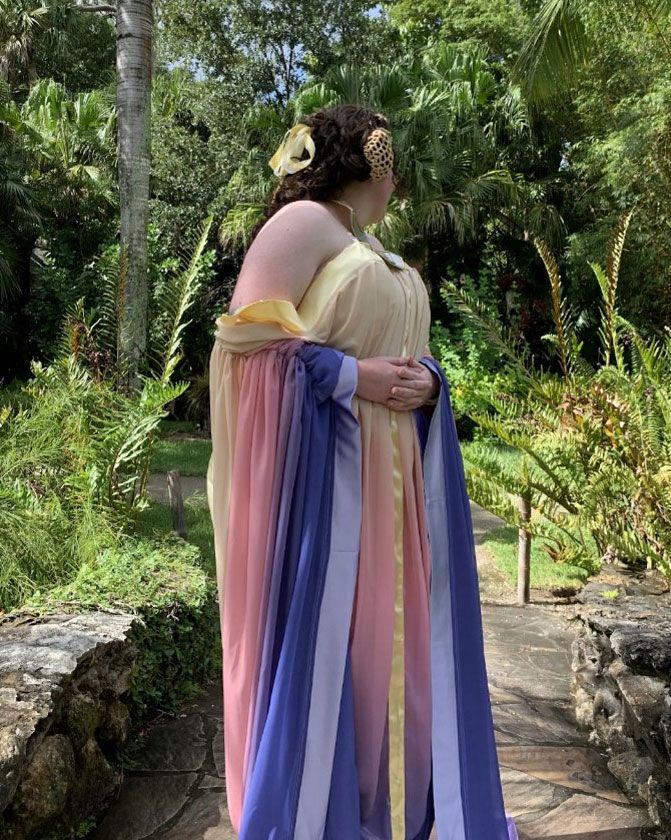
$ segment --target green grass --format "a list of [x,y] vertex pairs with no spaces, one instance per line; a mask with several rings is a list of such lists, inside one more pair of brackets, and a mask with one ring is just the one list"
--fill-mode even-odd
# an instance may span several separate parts
[[[202,494],[186,498],[184,505],[184,512],[187,541],[197,546],[201,552],[203,569],[210,577],[215,578],[215,564],[213,531],[210,513]],[[155,531],[164,533],[172,530],[170,510],[169,506],[157,503],[153,503],[150,507],[140,513],[138,519],[138,532],[145,536],[152,536]]]
[[[537,589],[552,590],[569,590],[578,591],[589,577],[589,572],[584,568],[566,563],[555,563],[543,549],[543,542],[539,539],[533,539],[531,551],[531,587]],[[518,529],[512,526],[503,525],[485,535],[484,545],[499,567],[505,574],[513,585],[516,585],[517,573]],[[484,440],[480,441],[466,441],[461,443],[462,452],[465,459],[479,451],[495,448],[499,457],[513,467],[522,455],[519,451],[495,441]]]
[[[562,563],[554,563],[542,548],[541,540],[533,540],[531,550],[531,588],[551,590],[560,589],[571,589],[576,591],[582,587],[588,578],[588,572],[580,567]],[[509,526],[501,526],[485,535],[483,544],[485,548],[493,557],[497,565],[507,576],[513,585],[517,583],[517,562],[518,532],[516,528]]]
[[[155,442],[151,468],[151,472],[166,472],[173,469],[178,469],[181,475],[198,476],[206,476],[208,463],[211,452],[211,441],[207,439],[188,439],[168,436],[160,439]],[[212,523],[205,492],[186,497],[184,504],[184,512],[187,541],[195,545],[200,549],[203,569],[210,577],[215,578],[215,561]],[[153,502],[150,507],[140,512],[138,519],[138,533],[144,536],[151,536],[157,532],[166,533],[172,530],[171,515],[169,505]],[[194,431],[195,427],[192,422],[186,421],[162,420],[161,429],[164,436],[177,431]]]
[[205,476],[211,452],[211,443],[209,439],[162,438],[155,442],[151,466],[151,472],[165,472],[176,469],[180,471],[180,475],[199,476]]
[[464,458],[467,459],[470,452],[487,451],[495,448],[499,456],[505,461],[514,464],[521,458],[521,454],[517,449],[508,446],[499,441],[475,440],[477,441],[466,441],[460,442],[460,447]]

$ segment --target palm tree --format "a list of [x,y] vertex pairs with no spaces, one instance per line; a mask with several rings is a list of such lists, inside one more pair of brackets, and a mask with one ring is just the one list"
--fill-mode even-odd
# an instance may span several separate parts
[[[118,6],[73,2],[65,10],[68,15],[87,12],[117,15],[117,76],[118,166],[122,254],[125,265],[119,351],[128,372],[125,384],[130,390],[139,387],[138,371],[145,362],[147,333],[147,238],[150,164],[150,105],[152,68],[153,0],[119,0]],[[84,94],[75,101],[73,113],[66,105],[64,92],[55,83],[43,82],[29,98],[38,107],[31,109],[38,125],[24,123],[26,143],[41,152],[47,147],[73,182],[84,180],[95,181],[100,178],[99,153],[103,137],[113,124],[114,117],[111,107],[106,125],[101,131],[98,121],[101,104],[99,94]],[[0,0],[0,82],[14,83],[17,69],[25,69],[31,84],[37,81],[33,61],[35,41],[46,34],[53,39],[63,36],[64,27],[56,28],[53,20],[56,0],[46,0],[38,6],[34,0]],[[16,105],[8,110],[1,103],[0,128],[7,113],[18,120],[19,110]],[[3,193],[14,190],[13,182],[3,171],[0,175]],[[67,132],[62,131],[65,115],[71,123]],[[8,239],[5,235],[5,257],[9,252]]]
[[138,372],[144,362],[146,354],[148,290],[147,285],[147,243],[149,191],[153,8],[152,0],[119,0],[117,11],[117,79],[118,157],[122,255],[127,267],[123,292],[123,317],[121,326],[119,351],[127,369],[126,387],[133,389],[139,387]]
[[[70,96],[62,85],[49,79],[37,82],[32,88],[26,101],[19,107],[16,102],[8,102],[0,113],[0,117],[12,131],[32,163],[30,182],[36,190],[48,195],[47,201],[56,214],[66,212],[73,206],[80,206],[83,198],[92,194],[96,202],[111,202],[113,198],[111,175],[115,160],[114,139],[115,117],[113,104],[103,91],[93,91]],[[58,201],[53,200],[56,193]]]
[[32,47],[36,36],[41,30],[44,24],[44,20],[49,10],[45,5],[23,0],[0,0],[0,79],[6,82],[14,83],[14,70],[17,65],[22,65],[27,69],[30,77],[32,65]]
[[67,19],[67,9],[60,6],[57,10],[55,0],[0,0],[0,79],[15,85],[21,72],[25,72],[31,85],[38,79],[35,67],[35,55],[39,48],[52,50],[62,45],[65,33],[65,26]]
[[528,128],[522,100],[513,94],[503,103],[497,103],[496,82],[486,62],[486,53],[480,48],[463,49],[441,44],[409,62],[375,67],[364,73],[355,67],[334,68],[318,82],[309,83],[300,90],[282,116],[275,109],[258,103],[246,114],[241,142],[241,164],[227,187],[231,207],[219,231],[223,245],[244,245],[261,215],[266,197],[275,185],[267,164],[268,150],[274,148],[289,123],[317,109],[342,102],[361,103],[382,111],[390,118],[396,148],[406,186],[405,197],[393,197],[385,217],[375,231],[389,247],[406,252],[410,246],[425,248],[429,237],[451,231],[462,241],[475,229],[481,208],[508,201],[516,191],[509,172],[497,162],[497,141],[500,133],[523,134]]
[[[578,70],[589,58],[592,47],[586,25],[591,0],[545,0],[534,20],[527,40],[522,49],[515,68],[515,76],[523,86],[529,101],[546,100],[565,90],[575,81]],[[668,24],[663,20],[671,11],[671,0],[638,0],[638,19],[655,30],[659,42],[671,60],[671,42],[664,33]],[[614,20],[618,18],[621,12],[617,0],[609,0]]]
[[[36,207],[34,192],[23,178],[25,163],[16,133],[11,126],[9,117],[11,106],[8,84],[0,79],[0,147],[2,151],[0,155],[0,304],[5,304],[21,290],[16,275],[21,252],[25,249],[25,243],[30,241],[36,234],[40,220]],[[0,335],[10,333],[10,319],[3,313],[0,317]]]

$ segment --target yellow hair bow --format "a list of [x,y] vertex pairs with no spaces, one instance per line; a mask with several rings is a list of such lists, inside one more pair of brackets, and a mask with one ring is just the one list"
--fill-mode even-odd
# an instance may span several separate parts
[[[275,175],[292,174],[306,167],[311,163],[315,153],[315,145],[311,135],[311,127],[303,123],[297,123],[285,133],[284,137],[274,155],[270,158],[269,163]],[[308,158],[301,160],[302,153],[307,148],[309,154]]]

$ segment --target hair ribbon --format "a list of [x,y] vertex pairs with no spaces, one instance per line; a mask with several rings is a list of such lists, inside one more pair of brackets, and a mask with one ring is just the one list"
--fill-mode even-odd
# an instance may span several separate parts
[[[303,123],[297,123],[286,132],[278,148],[268,162],[275,175],[292,174],[310,165],[315,153],[315,145],[311,135],[311,127]],[[302,154],[306,148],[310,156],[301,161]]]

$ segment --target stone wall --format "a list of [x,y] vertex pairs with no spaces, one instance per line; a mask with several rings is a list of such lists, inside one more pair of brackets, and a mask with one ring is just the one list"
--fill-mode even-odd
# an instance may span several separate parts
[[121,782],[121,771],[113,766],[117,751],[127,738],[130,712],[120,697],[127,689],[138,651],[126,637],[133,624],[141,620],[137,615],[106,612],[37,616],[19,611],[0,618],[0,815],[0,839],[5,840],[75,837],[75,829],[82,820],[99,815],[116,793]]
[[653,821],[662,828],[665,837],[671,837],[671,598],[668,584],[657,574],[632,574],[623,569],[606,568],[580,592],[576,617],[579,633],[573,644],[573,692],[578,722],[590,728],[590,740],[606,750],[610,756],[608,767],[631,796],[646,803]]

